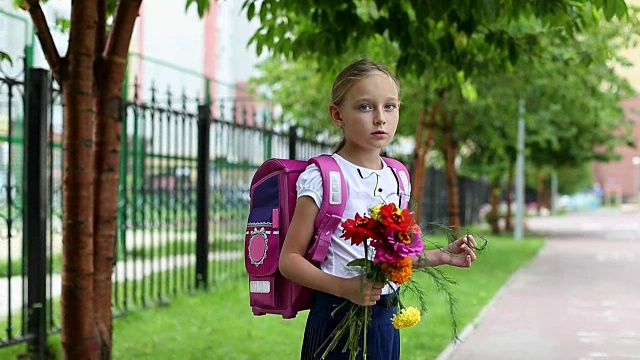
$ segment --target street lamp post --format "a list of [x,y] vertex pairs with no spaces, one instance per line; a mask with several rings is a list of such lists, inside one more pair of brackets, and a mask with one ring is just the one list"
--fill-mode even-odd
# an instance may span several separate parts
[[515,194],[516,198],[516,208],[514,234],[514,240],[522,240],[524,235],[524,219],[525,203],[524,199],[525,193],[525,181],[524,177],[525,163],[525,124],[524,120],[525,110],[525,99],[519,99],[518,126],[516,170],[516,190]]
[[633,195],[636,202],[640,202],[639,193],[639,181],[640,181],[639,177],[638,170],[640,170],[640,156],[635,156],[632,158],[633,170]]

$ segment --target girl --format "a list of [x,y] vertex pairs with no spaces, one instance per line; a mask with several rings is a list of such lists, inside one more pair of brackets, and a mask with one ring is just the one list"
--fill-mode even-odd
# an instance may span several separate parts
[[[323,188],[320,172],[315,165],[310,165],[300,176],[297,183],[298,198],[293,217],[283,245],[279,266],[281,273],[288,278],[316,291],[315,299],[307,320],[302,349],[301,359],[320,359],[321,351],[316,353],[344,315],[348,307],[343,307],[344,312],[332,315],[332,311],[346,300],[359,305],[372,307],[372,318],[367,337],[368,359],[390,360],[399,358],[400,350],[399,331],[394,328],[390,320],[397,308],[393,302],[395,296],[393,290],[387,285],[367,281],[347,266],[350,261],[364,257],[364,245],[352,246],[349,241],[341,238],[342,226],[334,231],[330,248],[325,259],[318,268],[304,258],[314,233],[314,222],[319,211]],[[332,90],[332,101],[328,111],[332,120],[343,132],[343,140],[333,155],[345,176],[348,190],[348,198],[343,218],[354,218],[356,213],[365,214],[374,205],[394,202],[398,204],[409,199],[410,188],[399,194],[397,179],[392,169],[385,164],[380,155],[382,150],[393,139],[399,120],[399,83],[383,65],[361,59],[343,69],[335,79]],[[425,250],[421,256],[413,259],[415,267],[435,266],[445,264],[461,267],[469,267],[476,257],[474,252],[475,240],[469,235],[453,242],[443,250]],[[326,359],[348,359],[349,351],[342,352],[345,340],[336,346]]]

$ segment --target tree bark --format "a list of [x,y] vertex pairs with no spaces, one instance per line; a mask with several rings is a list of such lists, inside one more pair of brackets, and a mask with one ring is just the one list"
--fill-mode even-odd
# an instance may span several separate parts
[[498,178],[491,180],[489,187],[490,197],[490,216],[489,223],[493,234],[500,234],[499,216],[500,196],[500,182]]
[[505,227],[505,231],[513,231],[514,229],[512,217],[512,204],[513,200],[514,178],[514,168],[512,164],[509,167],[508,174],[507,187],[506,198]]
[[537,190],[536,213],[538,216],[541,214],[541,210],[544,205],[545,199],[544,200],[545,182],[545,175],[543,170],[539,170],[537,176]]
[[115,242],[121,136],[122,90],[130,40],[142,0],[119,0],[116,6],[110,33],[106,35],[106,0],[88,0],[72,2],[67,58],[60,58],[38,0],[28,0],[21,7],[30,13],[38,39],[55,78],[61,85],[64,114],[63,150],[64,154],[63,205],[63,240],[61,314],[61,337],[64,359],[110,359],[112,342],[111,279],[115,258]]
[[60,65],[61,59],[59,53],[55,44],[47,22],[41,7],[40,6],[40,0],[28,0],[20,5],[21,8],[29,12],[34,27],[34,31],[38,39],[46,59],[51,69],[54,79],[60,81]]
[[424,189],[425,158],[427,150],[423,143],[423,131],[426,126],[425,121],[425,116],[426,110],[424,106],[421,111],[419,120],[416,127],[415,145],[413,161],[412,176],[412,195],[411,193],[412,204],[411,208],[413,209],[415,217],[419,223],[422,218],[422,200]]
[[443,127],[443,152],[445,159],[445,172],[447,188],[449,226],[451,226],[454,232],[454,235],[457,237],[460,227],[459,205],[458,180],[455,165],[458,149],[457,141],[453,137],[453,125],[447,122],[452,120],[448,119],[443,113],[443,123],[446,123]]
[[[111,359],[112,331],[112,314],[111,310],[112,290],[112,274],[115,263],[115,249],[116,243],[118,195],[122,130],[121,118],[123,110],[122,90],[126,68],[128,49],[134,26],[142,0],[120,0],[117,5],[113,25],[103,52],[100,56],[98,76],[96,80],[98,89],[96,126],[94,134],[95,144],[94,150],[96,178],[94,189],[96,204],[94,212],[94,257],[95,275],[94,288],[95,296],[96,324],[100,334],[101,344],[101,359]],[[102,35],[98,32],[98,41]]]
[[[428,121],[426,121],[426,109],[424,106],[421,112],[420,117],[416,131],[416,138],[414,156],[414,161],[412,179],[412,197],[414,204],[413,208],[416,219],[422,219],[422,211],[424,187],[424,180],[426,168],[425,161],[434,138],[436,118],[440,112],[441,104],[443,95],[443,91],[438,91],[439,97],[438,101],[433,105],[430,112]],[[426,128],[426,139],[423,134],[425,127]]]
[[71,23],[67,59],[61,75],[64,112],[63,152],[64,156],[63,203],[63,236],[64,240],[62,264],[61,325],[61,332],[63,355],[65,359],[98,359],[100,353],[98,333],[94,321],[94,294],[93,283],[94,277],[93,208],[94,204],[93,191],[93,128],[95,119],[94,64],[95,30],[97,23],[96,0],[85,0],[74,2],[71,11]]
[[541,170],[538,172],[537,187],[537,214],[541,215],[543,207],[547,209],[547,210],[551,210],[551,190],[548,182],[547,181],[548,174],[547,171]]

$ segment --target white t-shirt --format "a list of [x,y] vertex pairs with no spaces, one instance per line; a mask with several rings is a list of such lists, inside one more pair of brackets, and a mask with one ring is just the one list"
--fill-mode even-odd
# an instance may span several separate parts
[[[369,214],[369,208],[379,204],[395,203],[399,205],[399,195],[404,205],[409,200],[410,192],[410,184],[406,183],[404,191],[400,189],[400,177],[396,177],[393,170],[382,161],[383,169],[375,170],[360,167],[346,160],[336,153],[331,156],[336,160],[344,175],[347,184],[348,194],[345,210],[343,216],[343,222],[347,219],[354,219],[357,212],[362,216]],[[343,278],[349,278],[359,275],[356,269],[351,268],[346,265],[354,259],[364,258],[364,245],[353,246],[350,241],[340,237],[344,229],[340,226],[333,232],[331,244],[326,257],[320,266],[322,271]],[[313,164],[308,166],[298,179],[297,184],[297,197],[308,196],[314,199],[316,205],[320,208],[323,193],[322,178],[318,167]],[[383,294],[391,293],[391,289],[387,285],[383,290]],[[372,253],[369,258],[374,258]]]

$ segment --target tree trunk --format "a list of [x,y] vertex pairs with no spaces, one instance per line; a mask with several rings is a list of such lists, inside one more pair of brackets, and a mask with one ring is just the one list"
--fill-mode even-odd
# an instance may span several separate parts
[[72,2],[67,57],[61,58],[52,37],[45,17],[38,0],[27,0],[20,5],[31,15],[35,31],[54,77],[61,85],[64,115],[63,151],[64,155],[63,206],[63,240],[61,311],[61,338],[64,359],[110,359],[112,335],[111,293],[112,289],[111,278],[114,264],[120,151],[121,141],[122,88],[129,46],[134,26],[142,0],[118,0],[112,20],[108,37],[106,29],[107,7],[106,0],[88,0]]
[[[426,168],[425,161],[434,138],[436,118],[440,112],[441,105],[444,94],[444,90],[437,90],[438,98],[437,102],[433,105],[430,112],[428,121],[426,121],[426,108],[423,106],[416,131],[416,138],[414,156],[414,161],[412,179],[412,199],[414,199],[414,204],[413,208],[416,219],[422,219],[422,210],[424,187],[424,179]],[[427,130],[426,138],[423,143],[423,134],[425,126]]]
[[544,205],[545,201],[544,195],[545,189],[545,175],[543,170],[538,171],[537,182],[537,194],[536,209],[536,213],[538,216],[541,215],[541,210]]
[[537,194],[537,209],[538,215],[541,215],[543,207],[550,211],[551,209],[551,191],[548,181],[547,183],[548,172],[542,170],[538,173]]
[[[412,182],[412,198],[415,199],[414,205],[415,219],[422,219],[422,210],[424,187],[424,180],[426,168],[425,162],[434,137],[435,120],[440,110],[440,99],[431,109],[428,122],[425,121],[426,109],[422,109],[416,133],[416,147],[414,159]],[[426,138],[423,143],[423,133],[425,126],[427,131]]]
[[423,131],[426,126],[425,121],[425,117],[426,109],[423,107],[420,114],[420,118],[416,127],[415,145],[412,172],[412,187],[411,192],[412,205],[411,207],[414,212],[415,219],[420,223],[422,219],[422,209],[424,186],[425,162],[426,155],[428,150],[426,145],[423,141]]
[[100,354],[99,339],[94,322],[94,295],[93,282],[94,278],[93,208],[94,204],[93,191],[94,172],[93,163],[93,128],[95,120],[94,59],[95,33],[86,29],[95,29],[97,21],[96,1],[85,0],[74,3],[72,7],[68,55],[62,71],[62,95],[64,110],[64,126],[63,141],[64,163],[63,198],[63,236],[64,240],[62,264],[61,325],[61,337],[64,359],[98,359]]
[[514,169],[512,165],[509,166],[508,175],[507,188],[506,197],[505,202],[506,200],[505,224],[505,230],[509,232],[514,230],[513,222],[512,217],[512,206],[513,199],[514,179],[513,177],[514,173]]
[[[443,152],[445,159],[445,172],[447,188],[448,210],[449,226],[451,226],[454,232],[455,237],[457,237],[460,227],[459,205],[458,180],[455,166],[455,162],[458,150],[457,143],[453,138],[453,126],[443,121],[446,125],[443,128]],[[443,120],[446,120],[444,114],[443,115]]]
[[94,135],[95,143],[95,158],[96,180],[94,190],[96,205],[94,213],[95,232],[94,237],[94,254],[95,278],[94,283],[96,319],[96,324],[100,334],[101,344],[101,359],[111,359],[112,329],[112,314],[111,310],[112,290],[112,274],[115,263],[115,254],[117,223],[118,193],[120,166],[121,140],[123,105],[122,90],[126,68],[128,49],[135,21],[141,4],[141,0],[127,0],[119,2],[115,12],[115,18],[110,35],[101,58],[97,81],[98,90],[96,126]]
[[489,186],[490,198],[490,213],[489,224],[493,234],[500,234],[499,217],[500,195],[500,182],[498,178],[492,180]]

